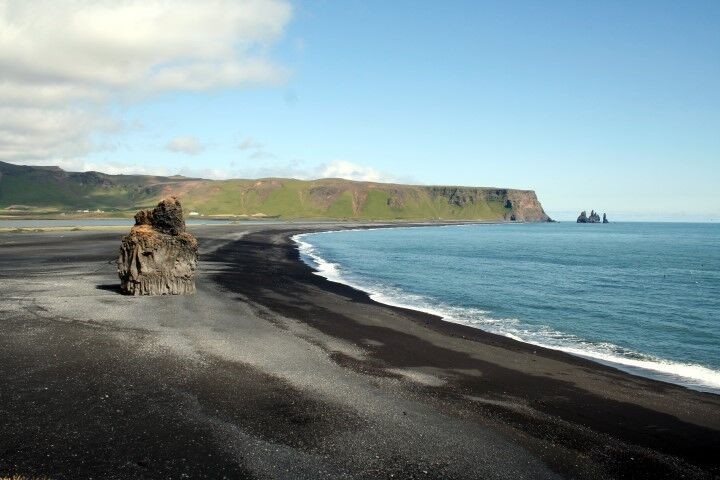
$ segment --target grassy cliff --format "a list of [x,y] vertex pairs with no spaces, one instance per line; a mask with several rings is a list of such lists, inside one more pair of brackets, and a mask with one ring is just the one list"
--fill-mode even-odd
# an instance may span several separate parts
[[332,179],[310,180],[283,179],[231,180],[216,181],[183,177],[163,177],[132,175],[109,175],[97,172],[66,172],[56,167],[27,167],[0,162],[0,208],[3,214],[75,212],[79,210],[102,210],[105,214],[128,215],[140,208],[152,206],[164,196],[175,195],[182,200],[186,213],[196,212],[200,215],[275,217],[290,219],[433,220],[485,220],[548,221],[547,217],[533,191],[494,188],[402,185]]

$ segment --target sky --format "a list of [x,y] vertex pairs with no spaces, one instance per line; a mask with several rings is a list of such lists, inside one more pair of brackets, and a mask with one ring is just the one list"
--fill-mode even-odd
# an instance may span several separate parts
[[409,183],[507,187],[535,190],[551,217],[573,219],[581,209],[606,211],[612,220],[720,220],[720,2],[609,1],[353,1],[217,0],[0,0],[0,161],[32,165],[58,165],[69,171],[96,170],[111,173],[179,174],[209,178],[330,177]]

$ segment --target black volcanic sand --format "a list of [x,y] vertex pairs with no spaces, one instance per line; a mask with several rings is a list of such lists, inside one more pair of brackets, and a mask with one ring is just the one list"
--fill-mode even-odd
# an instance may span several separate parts
[[118,294],[114,260],[122,232],[55,232],[0,235],[0,478],[17,474],[35,478],[479,478],[717,478],[720,472],[720,397],[629,375],[585,360],[440,320],[432,315],[381,305],[354,289],[322,279],[301,261],[289,236],[295,233],[343,226],[300,224],[197,227],[193,230],[202,245],[196,295],[179,297],[126,297]]

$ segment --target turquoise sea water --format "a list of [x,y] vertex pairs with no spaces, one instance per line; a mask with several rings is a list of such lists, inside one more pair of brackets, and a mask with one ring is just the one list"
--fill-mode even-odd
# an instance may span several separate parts
[[584,356],[634,373],[720,394],[720,224],[621,223],[593,224],[540,224],[478,225],[361,230],[300,235],[296,237],[303,259],[317,269],[320,275],[365,290],[380,302],[436,313],[451,321],[461,323],[528,342]]

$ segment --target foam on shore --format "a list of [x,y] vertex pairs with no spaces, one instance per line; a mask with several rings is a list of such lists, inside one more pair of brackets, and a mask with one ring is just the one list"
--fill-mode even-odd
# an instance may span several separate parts
[[306,236],[333,232],[332,231],[296,235],[291,238],[297,244],[302,260],[316,270],[316,274],[334,282],[344,284],[367,293],[373,300],[387,305],[416,310],[438,316],[444,320],[477,328],[488,332],[505,336],[521,342],[561,351],[605,364],[633,374],[680,385],[696,390],[720,394],[720,372],[701,365],[676,362],[625,349],[611,343],[589,342],[575,336],[547,328],[537,328],[522,324],[520,320],[512,318],[491,318],[486,311],[478,309],[458,307],[435,301],[431,299],[367,280],[354,279],[345,274],[340,264],[328,261],[320,256],[314,246],[306,240]]

